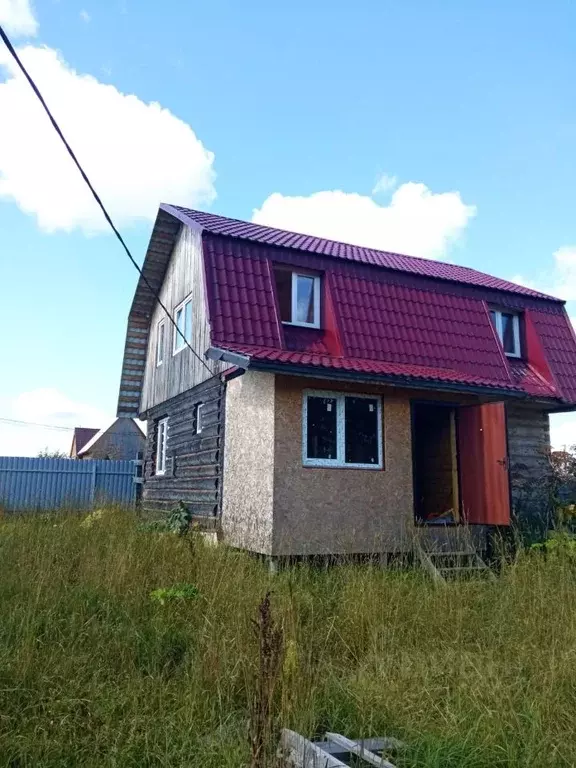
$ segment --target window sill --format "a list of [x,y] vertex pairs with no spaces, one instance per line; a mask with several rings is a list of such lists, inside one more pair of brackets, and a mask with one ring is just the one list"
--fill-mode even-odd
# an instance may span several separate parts
[[284,325],[296,327],[308,328],[317,330],[321,330],[320,324],[313,324],[305,323],[290,321],[281,321],[283,326]]
[[505,356],[508,358],[514,359],[517,360],[521,360],[522,358],[522,356],[519,352],[518,354],[514,353],[510,353],[504,352]]
[[310,462],[304,461],[302,465],[303,468],[322,469],[333,469],[356,470],[363,470],[376,471],[384,469],[383,465],[365,464],[336,463],[330,462],[323,463],[315,462]]
[[173,357],[180,353],[189,347],[186,346],[188,345],[183,345],[183,346],[177,349],[174,349],[172,355]]
[[166,473],[166,471],[164,470],[162,471],[156,471],[154,476],[157,477],[161,477],[165,475]]

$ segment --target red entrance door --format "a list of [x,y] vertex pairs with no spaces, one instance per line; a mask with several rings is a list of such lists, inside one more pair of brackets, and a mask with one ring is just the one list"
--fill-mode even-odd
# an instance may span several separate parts
[[500,403],[461,407],[458,416],[458,433],[462,511],[463,520],[471,524],[510,525],[510,506],[505,407]]

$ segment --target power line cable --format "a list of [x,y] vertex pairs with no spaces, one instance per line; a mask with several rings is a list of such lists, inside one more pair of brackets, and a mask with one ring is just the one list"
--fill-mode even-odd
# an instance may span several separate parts
[[0,24],[0,36],[43,107],[52,125],[65,147],[101,210],[106,220],[124,249],[128,257],[144,282],[168,317],[177,332],[194,355],[204,366],[211,376],[215,375],[206,362],[193,348],[162,301],[158,292],[152,286],[135,260],[123,238],[113,222],[102,201],[81,165],[46,103],[40,91],[22,63],[10,40]]
[[39,427],[48,429],[69,431],[73,431],[75,427],[67,427],[60,425],[51,425],[32,422],[21,420],[13,419],[5,417],[0,417],[0,422],[14,425],[19,426],[26,426]]

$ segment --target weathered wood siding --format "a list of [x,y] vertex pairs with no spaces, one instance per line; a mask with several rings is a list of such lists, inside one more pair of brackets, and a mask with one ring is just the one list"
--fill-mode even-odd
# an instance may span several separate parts
[[[157,302],[151,318],[143,386],[139,412],[144,413],[155,406],[177,396],[209,378],[223,369],[222,363],[207,361],[208,370],[188,347],[173,355],[173,344],[175,329],[167,318],[165,322],[165,348],[163,364],[156,366],[156,353],[158,322],[167,315]],[[201,234],[182,225],[160,292],[162,302],[174,317],[174,309],[188,297],[192,297],[192,347],[202,359],[210,344],[210,334],[206,298]]]
[[525,406],[507,404],[508,444],[512,502],[514,517],[520,524],[529,523],[544,525],[549,518],[550,510],[549,488],[550,468],[548,456],[550,449],[549,415],[546,411]]
[[[144,470],[143,505],[147,510],[169,511],[181,501],[196,515],[213,517],[220,513],[221,501],[224,428],[224,385],[218,376],[213,378],[152,409],[149,413],[147,446]],[[168,417],[167,458],[166,475],[155,475],[157,430],[159,419]],[[194,407],[198,403],[203,403],[202,416],[202,431],[199,435],[195,433]]]

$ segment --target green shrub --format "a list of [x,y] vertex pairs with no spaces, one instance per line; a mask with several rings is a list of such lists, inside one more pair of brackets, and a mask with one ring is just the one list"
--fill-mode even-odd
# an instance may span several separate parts
[[197,587],[192,584],[185,584],[185,583],[166,588],[160,588],[153,590],[150,594],[150,598],[154,601],[156,601],[162,605],[166,604],[167,602],[176,601],[188,600],[197,598],[199,593]]

